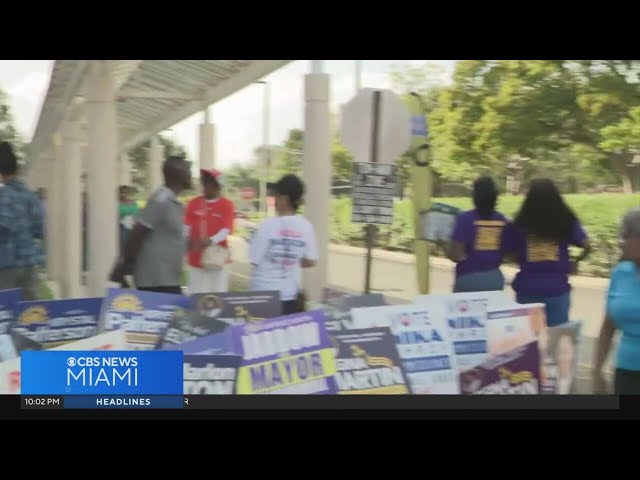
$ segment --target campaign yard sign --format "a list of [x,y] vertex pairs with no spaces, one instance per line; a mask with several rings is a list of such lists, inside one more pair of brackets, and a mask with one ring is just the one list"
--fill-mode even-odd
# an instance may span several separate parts
[[338,394],[409,394],[408,384],[401,365],[401,361],[397,351],[394,339],[389,328],[370,328],[334,334],[332,338],[337,350],[335,379],[338,387]]
[[22,289],[11,289],[0,291],[0,335],[7,334],[9,333],[11,325],[14,321],[14,308],[16,303],[21,301],[23,297],[23,293]]
[[12,340],[11,336],[7,334],[2,334],[4,335],[0,335],[0,362],[10,360],[18,356],[16,349]]
[[328,287],[324,287],[323,290],[321,302],[325,305],[336,306],[340,305],[343,298],[347,297],[352,296],[352,294],[342,290]]
[[480,365],[460,374],[461,390],[462,394],[540,394],[540,361],[538,343],[535,341],[510,351],[490,357]]
[[432,305],[402,305],[352,309],[353,328],[389,327],[394,337],[404,370],[413,394],[459,394],[459,385],[455,354],[445,321],[444,303],[437,303]]
[[[127,349],[126,334],[125,330],[118,330],[107,333],[64,344],[50,350],[79,351],[99,351],[108,350],[121,351]],[[17,357],[7,361],[0,363],[0,394],[21,394],[21,358]]]
[[14,311],[16,320],[12,326],[11,331],[12,336],[23,336],[42,345],[42,349],[49,349],[66,343],[73,342],[96,335],[99,315],[102,305],[103,298],[80,298],[72,299],[41,301],[16,302]]
[[353,329],[353,322],[351,312],[351,308],[360,308],[382,306],[386,305],[386,301],[383,295],[377,293],[375,294],[355,295],[342,297],[331,305],[324,308],[327,318],[327,330],[332,332]]
[[241,355],[244,359],[238,373],[237,386],[237,394],[333,394],[337,391],[334,376],[336,370],[333,346],[325,328],[325,314],[320,310],[316,310],[232,327],[232,337],[234,353]]
[[173,320],[189,308],[189,298],[182,295],[156,293],[113,288],[108,290],[102,306],[99,330],[107,332],[122,329],[126,331],[127,349],[132,350],[153,350]]
[[464,292],[444,294],[428,294],[416,296],[412,303],[417,304],[428,304],[449,299],[462,301],[465,300],[472,302],[482,302],[486,310],[498,310],[519,305],[515,301],[502,291],[485,291],[483,292]]
[[178,345],[202,337],[220,333],[232,326],[279,316],[281,312],[281,305],[279,291],[256,291],[254,292],[234,292],[193,295],[190,300],[191,308],[185,315],[176,317],[171,323],[159,341],[157,348],[162,349],[169,345]]
[[571,322],[564,324],[547,328],[545,332],[538,337],[541,356],[541,394],[560,394],[564,395],[572,393],[578,361],[578,353],[580,349],[580,340],[581,324],[577,322]]
[[518,304],[512,307],[492,309],[488,309],[486,326],[487,336],[487,348],[489,354],[496,355],[508,352],[516,348],[537,340],[538,336],[545,333],[546,327],[546,316],[544,304]]
[[185,355],[190,354],[206,355],[223,354],[229,354],[233,349],[231,335],[231,329],[227,329],[226,331],[219,333],[197,338],[186,342],[177,344],[169,343],[162,345],[161,350],[179,350],[183,351]]
[[230,395],[235,393],[236,377],[242,358],[237,355],[185,355],[183,377],[184,386],[183,391],[185,395]]
[[249,291],[245,292],[232,292],[205,294],[196,294],[191,297],[193,311],[199,316],[206,319],[216,319],[228,325],[240,325],[251,322],[277,317],[282,315],[280,295],[279,291]]
[[486,329],[487,315],[487,298],[480,292],[475,296],[466,296],[462,297],[456,294],[431,296],[426,296],[421,300],[421,305],[426,305],[440,303],[444,304],[447,325],[456,356],[456,362],[458,369],[462,371],[480,364],[486,359],[488,354]]

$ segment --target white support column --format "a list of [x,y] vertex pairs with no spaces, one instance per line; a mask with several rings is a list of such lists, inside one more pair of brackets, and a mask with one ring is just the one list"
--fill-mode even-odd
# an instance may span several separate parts
[[123,185],[130,186],[132,185],[131,170],[129,158],[128,154],[124,153],[120,156],[119,169],[119,185]]
[[215,125],[210,122],[209,109],[207,108],[204,112],[204,119],[203,123],[199,125],[199,168],[210,169],[215,168]]
[[164,147],[160,142],[158,136],[152,136],[150,148],[148,153],[149,157],[149,166],[148,164],[150,183],[149,188],[151,193],[158,189],[164,182],[162,168],[164,160]]
[[49,166],[48,170],[50,174],[46,188],[46,197],[45,206],[46,224],[45,239],[46,243],[45,250],[47,265],[48,278],[55,281],[59,281],[59,274],[61,270],[61,255],[63,254],[58,247],[59,243],[59,233],[61,229],[59,221],[60,210],[58,206],[60,202],[61,192],[61,181],[62,173],[56,167],[60,159],[59,148],[54,146],[52,153],[40,159],[41,162],[46,162]]
[[329,231],[329,210],[332,170],[330,150],[329,75],[322,73],[322,61],[312,61],[312,73],[305,76],[305,111],[303,173],[306,189],[304,213],[315,229],[319,256],[319,260],[316,267],[305,270],[305,289],[312,301],[320,301],[323,288],[327,282]]
[[62,128],[63,143],[62,148],[62,161],[59,166],[64,187],[61,193],[63,215],[59,217],[62,227],[61,241],[64,246],[64,254],[62,258],[62,269],[60,283],[63,298],[77,298],[81,296],[82,221],[82,186],[81,181],[83,157],[82,133],[80,123],[76,121],[66,121]]
[[89,295],[98,297],[104,295],[108,283],[108,277],[115,262],[118,251],[117,208],[117,182],[118,148],[117,123],[114,88],[114,83],[108,62],[104,61],[92,61],[87,81],[88,146],[89,150],[87,187],[88,193],[88,220],[89,268],[88,291]]

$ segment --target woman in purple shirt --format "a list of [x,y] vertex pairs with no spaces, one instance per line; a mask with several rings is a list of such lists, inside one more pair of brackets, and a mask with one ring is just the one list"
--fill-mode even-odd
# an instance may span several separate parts
[[[514,254],[520,266],[520,270],[511,284],[516,293],[518,304],[543,303],[546,307],[547,325],[552,327],[569,321],[570,292],[569,275],[577,270],[577,263],[586,257],[590,251],[590,246],[585,232],[573,211],[568,207],[554,183],[548,179],[533,180],[519,212],[507,232],[506,243],[508,250]],[[569,257],[569,244],[582,248],[582,254],[572,262]]]
[[504,287],[504,278],[500,269],[503,258],[504,249],[503,238],[508,222],[504,216],[495,210],[498,196],[498,192],[494,181],[489,177],[481,177],[474,182],[473,189],[473,197],[474,209],[460,214],[456,220],[448,253],[449,258],[456,263],[454,292],[493,291],[497,290],[502,291]]

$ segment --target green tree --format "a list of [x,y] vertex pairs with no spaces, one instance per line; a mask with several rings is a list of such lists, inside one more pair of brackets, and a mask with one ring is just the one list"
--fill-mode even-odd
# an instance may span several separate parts
[[459,61],[455,71],[453,84],[440,93],[436,107],[430,116],[434,162],[446,178],[468,182],[476,175],[487,172],[499,178],[504,177],[508,165],[515,156],[525,157],[524,176],[543,175],[552,176],[572,191],[582,185],[615,178],[606,153],[599,147],[601,131],[605,126],[618,121],[628,113],[628,106],[638,102],[637,66],[632,62],[620,61],[518,60],[496,61]]
[[[440,65],[428,62],[422,65],[392,65],[389,74],[392,90],[408,101],[408,97],[412,93],[418,94],[422,100],[425,110],[428,125],[428,117],[437,105],[438,97],[446,82],[446,72]],[[397,168],[397,180],[402,195],[410,183],[412,159],[404,155],[396,160]]]
[[[275,152],[274,172],[276,178],[288,173],[293,173],[298,175],[302,175],[302,164],[304,145],[304,131],[299,129],[291,129],[287,139],[282,146],[274,148]],[[337,130],[336,116],[333,115],[331,138],[331,148],[330,153],[332,162],[333,178],[334,181],[350,181],[352,172],[353,155],[341,144]]]
[[278,178],[283,175],[288,173],[292,173],[300,175],[302,171],[302,158],[304,146],[304,131],[300,129],[291,129],[287,138],[282,146],[278,146],[273,149],[274,153],[272,162],[273,168],[274,178]]
[[9,104],[8,96],[0,89],[0,142],[6,141],[12,144],[16,153],[20,159],[24,158],[24,145],[20,136],[16,129],[14,119]]
[[618,170],[624,169],[624,174],[622,177],[624,189],[628,192],[636,191],[640,191],[640,106],[635,106],[629,112],[629,116],[622,119],[620,122],[603,128],[601,132],[602,140],[600,145],[603,150],[610,153],[612,160]]
[[[129,151],[129,158],[131,169],[132,182],[137,191],[137,196],[143,196],[148,192],[150,179],[149,172],[149,150],[151,141],[148,140]],[[179,155],[183,156],[191,163],[184,147],[178,144],[171,139],[163,136],[159,136],[160,142],[164,149],[164,154],[166,158],[172,155]]]

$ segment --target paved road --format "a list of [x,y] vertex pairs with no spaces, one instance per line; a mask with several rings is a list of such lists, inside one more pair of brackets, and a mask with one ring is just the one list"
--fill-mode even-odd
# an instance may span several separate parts
[[[606,280],[576,277],[572,279],[573,286],[572,297],[571,318],[582,322],[582,332],[583,336],[580,355],[580,368],[577,376],[586,379],[578,389],[586,393],[590,389],[586,381],[589,376],[589,367],[593,353],[593,346],[603,320],[606,290]],[[407,253],[375,252],[372,267],[372,289],[382,293],[393,303],[402,303],[412,300],[417,294],[413,257]],[[365,261],[362,249],[351,247],[331,245],[330,249],[328,275],[330,286],[361,292],[364,284]],[[434,259],[431,263],[430,282],[431,293],[450,293],[453,282],[452,263],[441,259]],[[242,239],[234,238],[232,242],[233,262],[231,269],[237,282],[241,282],[248,277],[250,269],[247,260],[247,244]],[[514,270],[507,268],[504,273],[509,283],[513,275]],[[513,297],[513,292],[508,285],[504,291]]]

